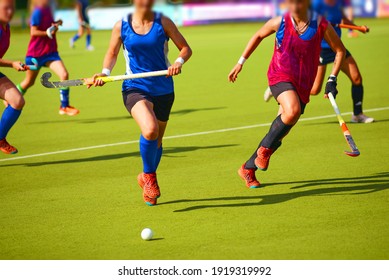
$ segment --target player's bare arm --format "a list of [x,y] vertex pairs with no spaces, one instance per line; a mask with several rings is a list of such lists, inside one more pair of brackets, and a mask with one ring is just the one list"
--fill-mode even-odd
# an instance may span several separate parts
[[183,64],[189,60],[192,55],[192,50],[186,40],[180,32],[177,27],[172,20],[166,17],[162,17],[162,24],[166,34],[173,42],[176,46],[180,52],[179,57],[172,66],[168,68],[169,76],[180,75]]
[[279,28],[281,21],[282,17],[275,17],[267,22],[256,34],[252,37],[243,53],[242,57],[238,64],[233,68],[228,77],[229,81],[234,83],[237,79],[238,75],[241,71],[244,63],[252,54],[255,51],[262,41],[264,39],[275,33]]
[[327,84],[325,93],[327,98],[330,92],[336,97],[338,92],[337,88],[337,78],[336,78],[341,70],[341,66],[344,59],[346,55],[346,49],[341,40],[331,25],[328,25],[327,29],[324,35],[324,38],[331,48],[336,54],[336,55],[330,77]]
[[44,31],[38,29],[38,26],[31,26],[31,30],[30,32],[31,36],[38,37],[44,37],[48,36],[48,31],[53,36],[58,30],[58,25],[55,25],[55,23],[53,23],[54,28],[53,28],[49,31],[48,30]]
[[107,76],[107,72],[111,73],[113,69],[116,64],[118,55],[120,51],[122,44],[121,34],[122,22],[118,21],[115,25],[113,29],[110,42],[109,47],[105,56],[103,64],[103,68],[105,73],[95,74],[93,77],[94,81],[94,85],[95,87],[99,86],[103,86],[105,84],[102,80],[96,79],[99,77],[103,77]]
[[27,69],[26,65],[20,61],[12,61],[8,60],[0,59],[0,67],[7,67],[15,69],[17,71],[26,71]]

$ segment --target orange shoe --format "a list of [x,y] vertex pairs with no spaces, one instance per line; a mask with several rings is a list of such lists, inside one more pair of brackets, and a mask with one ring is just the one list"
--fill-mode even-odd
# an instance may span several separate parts
[[158,183],[156,173],[150,174],[141,173],[138,177],[138,181],[139,185],[143,186],[144,191],[147,196],[151,198],[160,198],[161,195],[160,190]]
[[351,31],[349,31],[348,36],[350,38],[358,38],[359,37],[359,33],[353,30]]
[[6,139],[2,139],[4,140],[0,140],[0,151],[6,154],[15,154],[19,151],[18,150],[7,142]]
[[245,164],[243,164],[243,165],[238,171],[239,176],[246,182],[246,186],[250,189],[254,189],[259,188],[261,184],[260,183],[257,179],[255,175],[255,169],[247,169],[245,168]]
[[265,171],[268,169],[270,161],[270,159],[275,150],[269,148],[261,147],[260,147],[257,152],[257,157],[255,161],[255,166],[256,164],[257,168],[263,171]]
[[145,182],[144,177],[144,173],[140,173],[142,174],[139,174],[137,179],[138,181],[139,186],[142,188],[143,192],[143,198],[145,203],[149,206],[153,206],[157,205],[157,199],[155,198],[151,198],[146,195],[144,190]]
[[62,115],[74,116],[79,114],[80,112],[79,110],[71,106],[67,106],[69,107],[60,107],[59,114]]

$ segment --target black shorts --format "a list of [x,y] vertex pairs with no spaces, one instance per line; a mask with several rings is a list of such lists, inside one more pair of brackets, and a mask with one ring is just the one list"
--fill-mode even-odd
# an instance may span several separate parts
[[131,114],[132,109],[139,101],[146,100],[150,102],[154,105],[153,109],[157,119],[162,122],[167,122],[170,116],[171,110],[173,106],[175,98],[175,94],[173,93],[165,95],[159,96],[154,96],[135,89],[130,89],[123,92],[123,98],[124,104],[130,114]]
[[[274,85],[270,87],[272,94],[277,101],[278,98],[283,92],[292,90],[296,92],[297,92],[296,88],[295,87],[292,83],[288,82],[281,82],[279,83]],[[301,114],[304,114],[305,110],[307,104],[303,103],[299,97],[300,102]]]
[[[320,55],[320,65],[326,65],[330,64],[334,62],[336,57],[336,54],[332,49],[328,48],[323,48]],[[346,51],[346,58],[348,58],[352,56],[352,55],[347,49]]]
[[2,73],[0,72],[0,78],[7,77]]

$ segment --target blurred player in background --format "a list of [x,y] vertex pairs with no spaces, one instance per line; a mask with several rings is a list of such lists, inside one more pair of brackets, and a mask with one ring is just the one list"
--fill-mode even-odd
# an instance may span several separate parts
[[[20,116],[25,103],[24,99],[16,87],[5,75],[0,72],[0,98],[7,102],[7,106],[2,114],[0,122],[0,151],[6,154],[15,154],[19,151],[7,142],[6,138],[8,133]],[[26,71],[27,67],[20,61],[12,61],[3,59],[3,57],[7,51],[10,45],[10,27],[9,23],[13,16],[15,9],[15,4],[14,0],[0,0],[0,66],[13,68],[17,71]]]
[[287,13],[283,16],[271,19],[252,37],[238,63],[228,76],[230,82],[235,82],[246,61],[266,37],[276,33],[276,39],[273,57],[268,72],[269,85],[273,96],[280,105],[280,110],[269,131],[249,160],[239,169],[239,175],[245,182],[248,188],[260,188],[260,183],[257,179],[255,173],[257,169],[264,171],[268,169],[270,158],[282,144],[283,139],[298,121],[310,99],[310,93],[315,80],[319,62],[322,40],[325,39],[334,51],[335,55],[333,68],[325,90],[325,94],[332,93],[335,97],[338,92],[336,78],[340,70],[341,64],[346,52],[341,40],[332,27],[325,18],[309,11],[310,0],[286,0]]
[[79,24],[79,28],[78,32],[74,37],[70,39],[70,47],[73,48],[75,47],[75,42],[83,36],[86,31],[86,49],[90,51],[94,51],[94,47],[91,44],[91,31],[89,19],[87,12],[87,9],[89,5],[89,0],[77,0],[76,3],[76,8],[78,19]]
[[[352,0],[344,0],[344,10],[345,14],[350,21],[354,21],[354,9],[352,4]],[[359,35],[360,34],[356,31],[351,29],[349,29],[348,33],[348,37],[351,38],[357,38]]]
[[[61,20],[55,22],[50,5],[50,0],[33,0],[33,9],[31,17],[31,37],[26,57],[26,65],[33,65],[35,60],[38,62],[38,71],[27,70],[25,79],[19,84],[17,86],[20,92],[24,95],[29,88],[33,86],[39,73],[39,69],[42,67],[49,67],[62,81],[68,79],[68,73],[58,53],[56,34],[58,27],[62,24]],[[59,111],[59,114],[73,116],[79,114],[79,110],[69,105],[69,88],[62,88],[60,91],[60,99],[61,103]]]
[[[125,107],[135,120],[141,129],[140,146],[140,151],[143,163],[143,173],[139,174],[138,181],[143,190],[143,198],[146,204],[150,206],[156,205],[161,194],[157,179],[157,171],[163,152],[162,142],[175,97],[173,80],[171,76],[180,74],[183,64],[188,61],[192,54],[191,49],[185,39],[171,20],[160,13],[153,12],[154,0],[134,0],[135,11],[116,24],[113,29],[109,48],[105,56],[102,73],[95,75],[95,78],[110,75],[116,63],[119,52],[123,48],[127,69],[126,74],[148,72],[168,69],[168,77],[158,77],[124,81],[122,93]],[[168,42],[171,39],[181,53],[173,65],[170,65],[168,58]],[[96,79],[95,86],[103,86],[103,82]]]
[[[352,84],[353,114],[351,122],[356,123],[370,123],[375,122],[373,118],[366,116],[363,112],[363,106],[364,90],[362,77],[356,62],[350,52],[347,51],[346,57],[341,66],[341,71],[347,75]],[[326,17],[329,22],[335,26],[335,30],[340,38],[343,30],[335,25],[342,23],[350,25],[356,25],[348,19],[344,12],[344,8],[350,5],[349,1],[339,0],[312,0],[312,8],[318,13]],[[331,48],[327,42],[323,41],[319,67],[317,77],[314,85],[312,89],[312,95],[318,95],[321,91],[325,76],[326,73],[327,65],[334,62],[336,54]]]

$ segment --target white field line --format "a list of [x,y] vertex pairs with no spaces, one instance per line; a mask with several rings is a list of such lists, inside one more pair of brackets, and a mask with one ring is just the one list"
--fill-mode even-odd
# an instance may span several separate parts
[[[92,146],[70,149],[29,155],[23,156],[0,159],[0,162],[13,161],[17,160],[48,156],[53,155],[69,153],[88,150],[99,149],[103,148],[120,146],[124,145],[135,144],[139,143],[139,140],[134,140],[132,141],[122,142]],[[243,130],[262,127],[270,126],[272,123],[264,123],[253,125],[230,128],[215,130],[199,132],[187,134],[178,135],[170,136],[165,137],[164,140],[183,138],[190,137],[220,133],[235,131]],[[331,118],[335,118],[335,115],[323,115],[325,116],[320,116],[300,119],[299,122],[304,122],[325,119]],[[389,110],[389,107],[384,107],[380,108],[365,110],[365,112],[375,112],[380,111]],[[346,112],[348,113],[343,113],[343,115],[352,115],[352,112]]]

